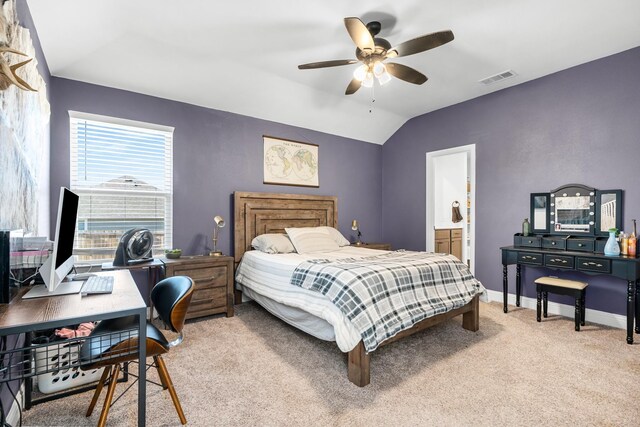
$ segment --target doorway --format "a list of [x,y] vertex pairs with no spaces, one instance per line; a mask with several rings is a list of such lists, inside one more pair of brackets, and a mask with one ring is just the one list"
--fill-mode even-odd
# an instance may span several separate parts
[[[475,144],[473,144],[426,153],[426,249],[430,252],[435,251],[435,229],[441,229],[461,230],[462,234],[462,261],[468,265],[473,274],[475,269]],[[458,202],[459,209],[463,219],[456,223],[452,217],[452,207]]]

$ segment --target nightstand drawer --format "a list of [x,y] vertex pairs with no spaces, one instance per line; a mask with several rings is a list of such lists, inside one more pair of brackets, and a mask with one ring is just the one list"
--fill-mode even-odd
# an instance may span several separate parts
[[518,262],[523,264],[540,265],[540,267],[543,263],[543,258],[542,254],[522,252],[518,252]]
[[611,261],[597,258],[577,257],[576,260],[576,267],[578,270],[598,272],[605,273],[610,273],[611,267]]
[[194,302],[203,301],[207,301],[213,305],[211,306],[226,305],[227,291],[226,287],[213,287],[215,288],[200,289],[196,289],[193,294],[191,302],[192,306]]
[[544,259],[544,265],[546,266],[573,269],[574,265],[574,257],[570,256],[558,255],[545,254]]
[[218,286],[225,286],[227,278],[227,267],[207,267],[195,268],[186,266],[183,268],[176,268],[174,271],[174,275],[185,275],[191,277],[194,282],[196,289]]

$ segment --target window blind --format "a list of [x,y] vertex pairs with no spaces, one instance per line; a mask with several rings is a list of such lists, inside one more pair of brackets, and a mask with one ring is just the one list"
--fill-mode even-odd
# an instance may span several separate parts
[[79,260],[103,260],[112,258],[120,237],[126,230],[137,227],[150,229],[154,236],[154,251],[172,248],[173,150],[173,128],[75,112],[70,112],[70,118],[71,190],[80,195],[74,252]]

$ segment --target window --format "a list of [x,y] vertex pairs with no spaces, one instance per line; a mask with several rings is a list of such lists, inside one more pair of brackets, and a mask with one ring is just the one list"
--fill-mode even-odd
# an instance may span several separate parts
[[70,111],[71,190],[80,196],[74,253],[78,260],[103,260],[112,258],[121,235],[128,229],[141,227],[150,229],[154,236],[154,251],[172,247],[172,197],[173,193],[172,160],[173,128],[168,127]]

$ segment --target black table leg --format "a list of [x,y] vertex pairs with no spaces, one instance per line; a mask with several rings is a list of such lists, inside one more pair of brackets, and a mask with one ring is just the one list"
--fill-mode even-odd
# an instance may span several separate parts
[[516,306],[520,308],[521,283],[521,266],[520,264],[516,264]]
[[627,300],[627,344],[633,344],[633,335],[634,321],[636,316],[635,309],[635,301],[636,285],[635,281],[628,281]]
[[639,334],[640,334],[640,280],[636,280],[635,306],[635,332]]
[[503,309],[504,313],[508,312],[507,302],[508,292],[508,269],[506,264],[503,264]]

